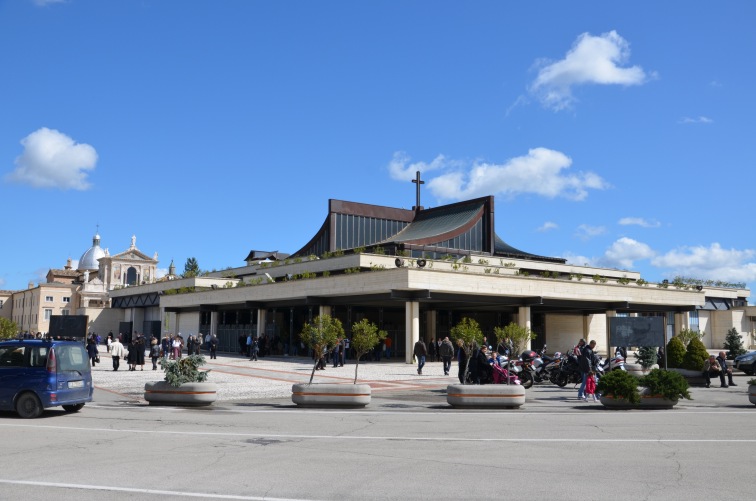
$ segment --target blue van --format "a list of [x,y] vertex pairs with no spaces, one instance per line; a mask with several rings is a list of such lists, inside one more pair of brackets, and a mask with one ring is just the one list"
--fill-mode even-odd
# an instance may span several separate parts
[[77,412],[88,402],[92,400],[93,390],[91,370],[87,353],[83,344],[75,341],[41,340],[15,340],[0,342],[0,410],[14,410],[23,418],[38,418],[46,408],[61,406],[68,412]]

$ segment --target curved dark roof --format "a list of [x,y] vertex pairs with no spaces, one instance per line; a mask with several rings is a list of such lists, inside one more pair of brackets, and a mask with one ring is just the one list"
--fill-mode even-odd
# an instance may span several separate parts
[[449,206],[441,207],[433,211],[420,211],[414,221],[400,232],[387,240],[393,242],[408,242],[418,240],[424,240],[435,237],[441,238],[441,235],[457,232],[475,222],[480,216],[483,203],[465,206]]
[[495,250],[494,254],[499,256],[537,260],[549,261],[561,263],[565,263],[566,259],[536,255],[522,251],[511,246],[505,242],[497,235],[495,235]]

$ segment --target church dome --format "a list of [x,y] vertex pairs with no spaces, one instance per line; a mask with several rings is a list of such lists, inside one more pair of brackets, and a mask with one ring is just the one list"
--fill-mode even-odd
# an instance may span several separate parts
[[93,238],[93,245],[80,257],[78,265],[78,270],[80,271],[91,270],[89,271],[99,270],[99,265],[98,260],[106,255],[105,251],[100,246],[100,237],[97,233]]

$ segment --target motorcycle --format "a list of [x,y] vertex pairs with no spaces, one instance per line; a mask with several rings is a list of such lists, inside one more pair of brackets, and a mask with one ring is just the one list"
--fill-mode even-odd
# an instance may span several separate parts
[[579,364],[576,356],[569,354],[563,356],[561,362],[559,371],[557,371],[554,379],[552,382],[558,386],[563,387],[570,383],[578,384],[582,383],[582,374],[580,370]]

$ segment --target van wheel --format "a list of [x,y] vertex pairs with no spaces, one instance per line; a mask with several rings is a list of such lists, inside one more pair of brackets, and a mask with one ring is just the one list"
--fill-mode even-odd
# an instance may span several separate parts
[[81,403],[80,404],[64,405],[62,407],[66,412],[70,413],[77,412],[83,408],[85,404]]
[[36,395],[32,393],[24,393],[17,399],[16,406],[16,411],[19,415],[21,417],[26,419],[39,417],[43,413],[43,408],[41,403]]

